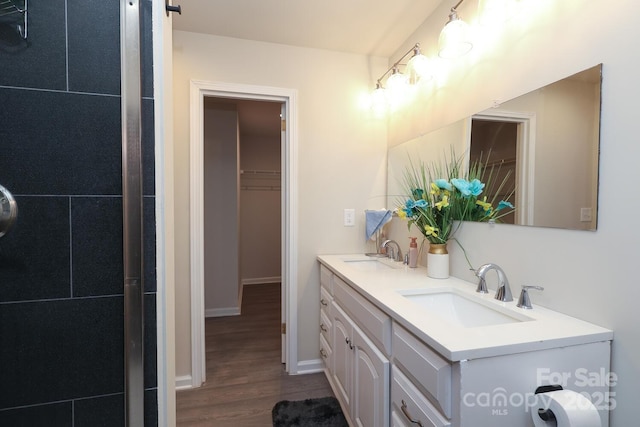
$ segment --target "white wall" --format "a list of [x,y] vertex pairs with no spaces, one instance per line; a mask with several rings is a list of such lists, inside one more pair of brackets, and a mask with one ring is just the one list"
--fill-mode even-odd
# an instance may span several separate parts
[[[281,207],[280,174],[259,173],[252,175],[247,173],[241,176],[240,209],[240,275],[242,284],[280,282],[281,274]],[[280,171],[281,134],[277,129],[273,135],[261,135],[243,134],[241,128],[241,170],[246,171]],[[273,118],[279,121],[279,116]]]
[[[493,101],[510,99],[591,66],[603,63],[602,109],[598,230],[594,232],[513,226],[465,223],[458,236],[476,267],[485,262],[494,262],[505,269],[515,294],[522,284],[544,285],[545,292],[531,294],[534,303],[610,328],[614,331],[612,369],[620,378],[613,389],[617,405],[610,418],[612,427],[637,425],[637,387],[640,382],[640,336],[637,329],[640,319],[637,303],[640,299],[637,268],[640,238],[637,215],[640,210],[640,198],[636,196],[633,184],[640,181],[637,105],[640,93],[637,77],[640,64],[640,2],[629,0],[610,1],[598,0],[526,1],[531,10],[524,15],[507,23],[503,31],[484,44],[478,44],[469,56],[453,64],[447,78],[440,79],[399,117],[394,118],[390,132],[390,145],[397,144],[490,107]],[[416,41],[433,53],[438,32],[450,5],[440,8],[398,51],[398,56]],[[450,244],[453,276],[475,281],[459,249]],[[473,22],[476,2],[466,0],[460,8],[461,15]],[[393,224],[398,241],[405,241],[405,224]],[[552,186],[546,191],[556,191],[562,196],[562,186]]]
[[204,111],[204,262],[204,273],[205,317],[239,314],[240,310],[239,297],[240,282],[239,271],[239,153],[238,112],[227,104],[216,105],[206,100]]
[[[384,206],[386,171],[386,124],[371,120],[360,104],[361,98],[373,88],[376,78],[386,70],[387,59],[219,37],[176,31],[174,35],[175,197],[176,269],[176,376],[182,377],[190,374],[189,229],[189,79],[296,89],[298,93],[298,201],[297,306],[299,315],[298,332],[298,361],[318,361],[319,273],[316,257],[318,253],[364,252],[364,209]],[[347,228],[342,226],[343,208],[353,208],[359,213],[356,226]]]

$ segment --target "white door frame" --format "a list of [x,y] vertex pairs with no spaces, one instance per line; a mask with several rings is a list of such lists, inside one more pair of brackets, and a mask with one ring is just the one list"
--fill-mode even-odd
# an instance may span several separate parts
[[286,327],[285,343],[285,370],[291,374],[297,374],[297,197],[297,91],[293,89],[190,80],[190,236],[191,312],[191,369],[192,387],[199,387],[206,378],[206,368],[204,326],[204,225],[203,160],[204,138],[204,97],[216,97],[284,102],[286,110],[286,121],[285,144],[281,147],[282,183],[281,217],[282,227],[282,291],[285,302],[284,310]]
[[[517,157],[516,161],[519,166],[518,176],[516,177],[517,195],[516,223],[522,225],[533,225],[534,217],[535,199],[534,195],[535,185],[535,151],[536,129],[536,113],[510,111],[506,110],[490,109],[474,115],[473,114],[472,119],[478,119],[519,123],[519,129],[518,134]],[[470,134],[467,146],[470,147]],[[526,205],[526,209],[521,207]]]
[[175,246],[174,235],[173,146],[173,90],[172,72],[173,66],[172,17],[166,15],[163,4],[158,0],[153,0],[153,20],[154,106],[156,209],[156,257],[157,279],[156,305],[157,347],[157,370],[158,384],[157,391],[158,427],[176,427],[175,358],[175,272],[174,253]]

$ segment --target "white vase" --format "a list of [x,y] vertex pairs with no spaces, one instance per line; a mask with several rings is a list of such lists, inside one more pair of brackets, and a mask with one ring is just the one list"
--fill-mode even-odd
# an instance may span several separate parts
[[432,278],[439,279],[445,279],[449,277],[449,255],[447,251],[446,244],[438,244],[430,243],[429,250],[427,254],[427,275]]

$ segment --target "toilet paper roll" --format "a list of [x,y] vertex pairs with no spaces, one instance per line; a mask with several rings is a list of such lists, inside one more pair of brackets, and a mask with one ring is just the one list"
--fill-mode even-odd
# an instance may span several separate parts
[[[536,394],[536,402],[531,411],[531,416],[536,427],[552,426],[563,427],[601,427],[601,419],[597,409],[589,399],[581,394],[571,390],[560,390]],[[543,420],[539,415],[539,409],[544,411],[551,410],[555,416],[555,420],[549,421]]]

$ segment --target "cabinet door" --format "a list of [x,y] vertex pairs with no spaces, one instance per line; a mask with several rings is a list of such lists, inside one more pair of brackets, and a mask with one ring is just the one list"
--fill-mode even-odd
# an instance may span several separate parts
[[353,346],[351,342],[352,322],[344,312],[333,302],[331,313],[332,317],[333,329],[331,346],[333,351],[332,357],[333,365],[331,369],[334,382],[340,399],[346,406],[351,407],[352,366],[353,362]]
[[359,329],[354,326],[353,333],[354,356],[353,363],[353,388],[352,413],[355,424],[362,427],[389,427],[389,382],[390,372],[389,361]]

